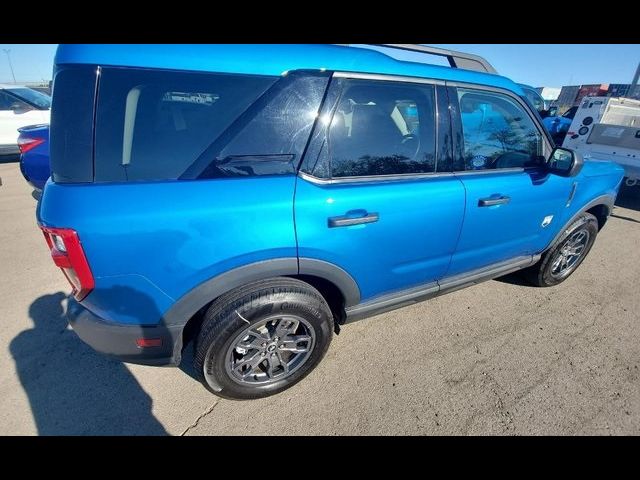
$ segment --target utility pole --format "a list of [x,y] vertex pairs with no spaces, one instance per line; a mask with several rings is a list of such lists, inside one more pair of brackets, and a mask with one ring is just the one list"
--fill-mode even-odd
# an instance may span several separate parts
[[16,80],[15,75],[12,64],[10,56],[10,49],[3,49],[3,50],[7,56],[8,61],[11,72],[13,79],[14,84],[17,83]]
[[640,96],[640,92],[638,90],[638,83],[640,79],[640,61],[639,63],[635,73],[631,86],[629,90],[629,96],[631,97]]

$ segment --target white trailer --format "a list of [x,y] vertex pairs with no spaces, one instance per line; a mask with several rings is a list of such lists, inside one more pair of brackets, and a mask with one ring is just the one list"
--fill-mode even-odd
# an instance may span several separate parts
[[640,179],[640,101],[626,98],[602,97],[587,97],[582,100],[563,143],[563,147],[570,148],[581,152],[585,158],[591,157],[595,159],[610,160],[619,164],[624,168],[627,185],[636,185]]

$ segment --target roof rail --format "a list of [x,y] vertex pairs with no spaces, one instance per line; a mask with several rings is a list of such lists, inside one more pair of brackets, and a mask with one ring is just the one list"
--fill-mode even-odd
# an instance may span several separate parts
[[416,44],[370,44],[372,45],[408,51],[418,52],[447,58],[449,63],[452,68],[456,68],[494,74],[498,73],[495,69],[487,60],[480,56],[472,54],[434,47]]

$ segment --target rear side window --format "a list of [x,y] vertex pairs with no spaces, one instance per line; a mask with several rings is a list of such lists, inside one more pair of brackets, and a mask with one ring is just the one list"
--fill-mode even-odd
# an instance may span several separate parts
[[282,78],[225,131],[223,135],[186,171],[182,178],[211,178],[254,175],[293,174],[301,158],[318,115],[329,78],[328,73],[299,71],[293,72]]
[[95,159],[95,180],[99,182],[115,181],[170,180],[179,178],[230,125],[279,79],[275,77],[129,69],[104,68],[102,72],[97,105]]
[[436,168],[434,87],[430,85],[407,84],[361,80],[347,80],[329,130],[327,154],[330,158],[330,173],[333,178],[384,175],[433,173]]
[[0,90],[0,111],[28,111],[34,108],[22,101],[16,97],[4,92],[5,91]]
[[93,118],[97,71],[97,66],[61,66],[56,70],[54,78],[53,97],[51,113],[50,136],[50,159],[53,181],[60,183],[85,182],[93,182]]

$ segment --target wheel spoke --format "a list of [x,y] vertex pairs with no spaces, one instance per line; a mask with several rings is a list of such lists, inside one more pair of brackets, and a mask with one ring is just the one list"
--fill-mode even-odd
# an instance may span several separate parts
[[267,358],[268,366],[267,370],[267,374],[270,379],[273,379],[276,373],[276,370],[281,364],[279,355],[273,354]]
[[239,347],[247,350],[264,348],[261,346],[269,340],[263,336],[258,336],[258,333],[249,332],[252,338],[238,342],[237,347]]
[[298,328],[299,324],[298,320],[287,318],[283,318],[279,320],[275,330],[275,334],[281,338],[291,334],[295,333]]
[[[311,339],[310,335],[291,335],[284,338],[281,346],[281,350],[296,353],[301,353],[309,351]],[[306,345],[298,345],[301,343],[306,343]]]
[[[240,375],[244,378],[250,375],[254,372],[256,368],[264,359],[259,352],[255,352],[244,357],[234,365],[234,370]],[[245,370],[243,370],[248,364],[249,368]]]
[[568,253],[573,256],[580,255],[584,249],[584,245],[580,245],[573,247],[568,250]]
[[248,334],[261,339],[264,341],[266,341],[270,339],[270,337],[268,333],[269,332],[265,333],[260,332],[257,328],[252,328],[254,329],[249,330]]
[[280,364],[283,368],[284,370],[284,374],[288,374],[289,372],[289,363],[282,358],[282,356],[281,352],[277,352],[277,357]]
[[556,272],[559,268],[563,258],[564,257],[560,254],[554,261],[552,265],[552,272]]

